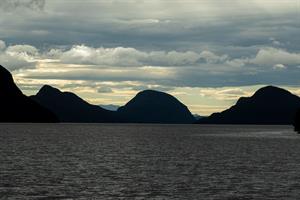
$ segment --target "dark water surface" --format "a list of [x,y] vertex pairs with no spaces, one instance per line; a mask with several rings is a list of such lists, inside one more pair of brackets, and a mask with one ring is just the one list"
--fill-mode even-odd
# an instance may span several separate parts
[[218,126],[184,125],[117,125],[85,124],[60,124],[44,125],[0,124],[0,199],[169,199],[300,199],[300,136],[296,135],[289,126]]

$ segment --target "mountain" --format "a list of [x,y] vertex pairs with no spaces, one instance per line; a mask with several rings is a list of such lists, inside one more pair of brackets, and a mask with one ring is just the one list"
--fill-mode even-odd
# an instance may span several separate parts
[[300,98],[297,96],[283,89],[272,86],[268,86],[260,89],[251,97],[241,97],[234,106],[220,113],[215,113],[208,117],[198,120],[197,123],[206,124],[292,124],[295,115],[295,111],[300,108]]
[[294,124],[293,123],[295,130],[296,131],[300,134],[300,109],[299,109],[296,114]]
[[10,72],[0,65],[0,110],[1,108],[0,122],[33,122],[31,123],[38,122],[42,123],[53,122],[58,122],[57,118],[52,112],[45,108],[40,105],[23,94],[16,85]]
[[76,95],[72,93],[68,92],[62,92],[57,89],[47,85],[44,85],[35,96],[30,97],[37,102],[50,110],[57,115],[61,122],[71,122],[76,123],[74,122],[89,123],[109,123],[118,121],[115,112],[109,111],[95,105],[91,105]]
[[189,123],[193,123],[195,120],[193,116],[186,106],[179,101],[174,97],[166,93],[156,91],[152,90],[147,90],[140,92],[131,100],[125,105],[119,108],[117,112],[118,112],[119,116],[127,122],[136,123],[180,123],[184,124]]
[[111,104],[107,105],[98,105],[104,109],[112,111],[117,111],[120,106],[115,105]]
[[197,114],[193,114],[193,115],[196,121],[197,120],[204,118],[204,117]]

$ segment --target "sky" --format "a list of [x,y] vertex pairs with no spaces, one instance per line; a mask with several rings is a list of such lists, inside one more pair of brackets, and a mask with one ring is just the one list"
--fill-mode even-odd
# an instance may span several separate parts
[[226,109],[235,103],[240,96],[250,96],[259,88],[269,84],[285,88],[300,96],[300,0],[156,0],[38,0],[0,0],[0,64],[11,71],[17,84],[26,95],[33,95],[46,83],[65,91],[71,91],[93,104],[108,104],[123,105],[141,90],[152,89],[166,92],[172,94],[189,107],[192,112],[201,115],[206,115]]

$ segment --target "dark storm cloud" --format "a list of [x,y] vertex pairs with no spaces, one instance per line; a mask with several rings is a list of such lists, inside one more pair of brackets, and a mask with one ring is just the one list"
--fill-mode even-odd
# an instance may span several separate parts
[[[131,1],[76,1],[68,2],[52,0],[47,2],[44,13],[37,15],[14,16],[15,20],[9,16],[6,23],[1,24],[3,34],[7,42],[16,43],[25,42],[37,46],[85,44],[92,46],[99,46],[112,47],[121,46],[152,50],[157,49],[169,50],[214,48],[222,50],[226,46],[248,46],[267,45],[269,37],[289,41],[289,45],[296,48],[295,41],[300,40],[295,37],[299,30],[299,24],[297,20],[297,13],[293,9],[279,14],[276,9],[268,12],[260,8],[271,3],[239,3],[235,0],[231,9],[226,4],[223,9],[216,5],[217,1],[189,1],[185,4],[176,0],[171,3],[156,0],[152,3]],[[29,34],[22,34],[22,30],[26,30]],[[259,7],[255,4],[264,5]],[[289,1],[292,6],[293,1]],[[176,7],[181,6],[181,10]],[[5,21],[5,15],[2,20]]]
[[[160,49],[167,50],[181,49],[184,50],[212,48],[221,51],[228,46],[247,47],[269,45],[269,38],[273,37],[281,41],[288,47],[299,50],[299,45],[295,45],[300,41],[297,35],[300,31],[299,23],[295,20],[288,23],[285,22],[286,19],[292,19],[296,16],[289,15],[276,18],[249,19],[246,23],[238,19],[232,20],[226,23],[213,25],[209,24],[194,24],[189,27],[183,26],[186,22],[182,20],[167,22],[160,22],[149,25],[138,25],[132,26],[130,22],[126,23],[111,19],[95,21],[90,21],[87,19],[77,19],[71,16],[62,18],[60,16],[38,17],[40,19],[31,19],[31,16],[24,24],[18,21],[9,23],[3,23],[2,35],[6,35],[6,40],[12,43],[21,43],[25,41],[36,46],[51,45],[62,45],[85,44],[93,46],[117,47],[115,46],[133,47],[141,49],[156,50]],[[277,21],[277,24],[271,25],[267,23],[270,21]],[[22,34],[22,29],[29,33],[30,34]],[[265,21],[265,23],[256,23],[256,21]]]

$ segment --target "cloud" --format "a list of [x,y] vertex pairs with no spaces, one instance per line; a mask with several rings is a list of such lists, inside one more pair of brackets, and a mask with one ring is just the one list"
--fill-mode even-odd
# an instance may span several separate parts
[[195,64],[201,57],[200,55],[192,51],[181,52],[173,51],[168,52],[160,51],[155,51],[148,53],[142,60],[145,64],[163,66],[178,66]]
[[102,82],[110,81],[114,82],[123,81],[140,81],[145,83],[148,82],[160,82],[168,81],[174,77],[174,74],[171,69],[159,68],[143,68],[139,67],[123,68],[116,68],[112,69],[108,68],[91,68],[82,66],[80,67],[75,67],[65,66],[62,64],[55,63],[55,68],[40,68],[33,70],[27,71],[26,73],[22,72],[22,78],[37,79],[42,79],[65,80],[72,80],[95,81],[104,81]]
[[224,63],[230,65],[228,66],[237,67],[242,67],[251,65],[253,68],[253,64],[254,65],[261,69],[267,69],[270,67],[274,69],[285,69],[289,66],[296,66],[300,64],[300,53],[294,52],[289,52],[286,50],[278,48],[270,47],[264,47],[259,49],[258,48],[257,54],[251,57],[249,54],[248,57],[239,58],[231,59],[230,58],[224,59]]
[[276,39],[272,37],[270,38],[269,39],[274,46],[281,46],[282,45],[281,42],[276,40]]
[[0,51],[4,50],[6,47],[6,45],[4,41],[0,40]]
[[1,0],[0,5],[0,9],[3,11],[7,11],[9,12],[14,11],[20,9],[26,9],[39,11],[37,10],[43,10],[45,5],[45,0]]
[[0,64],[12,71],[19,69],[30,68],[34,68],[36,63],[33,60],[33,56],[35,56],[38,54],[38,50],[35,47],[27,45],[21,45],[9,46],[7,47],[4,41],[0,40]]
[[150,90],[154,90],[167,92],[173,90],[174,88],[175,87],[170,87],[159,85],[150,85],[141,84],[137,85],[128,87],[132,90],[137,91]]
[[101,87],[97,89],[98,93],[113,93],[113,90],[111,88],[107,87]]
[[247,92],[240,88],[208,88],[204,89],[201,89],[200,91],[200,95],[220,100],[231,101],[236,100],[241,97],[244,96],[249,96],[252,94],[248,92]]
[[267,47],[269,48],[264,48],[259,50],[255,58],[250,61],[251,62],[258,65],[263,66],[273,66],[278,64],[289,65],[296,65],[300,64],[300,53],[292,53],[282,49],[273,48],[271,47]]
[[70,50],[64,51],[56,49],[51,49],[48,54],[59,59],[64,63],[73,64],[102,65],[109,66],[130,66],[134,67],[139,66],[178,66],[195,65],[198,61],[203,60],[203,62],[212,63],[221,63],[228,59],[228,55],[223,55],[219,56],[209,51],[205,51],[198,53],[191,51],[180,52],[176,51],[153,51],[147,52],[138,50],[134,48],[117,47],[113,48],[102,48],[104,47],[96,48],[90,47],[83,45],[74,45]]
[[[299,32],[297,16],[298,10],[296,0],[288,0],[281,2],[274,0],[249,1],[245,2],[231,0],[226,3],[233,6],[221,6],[217,0],[191,0],[184,2],[177,0],[167,1],[163,0],[143,1],[110,1],[72,1],[72,5],[65,1],[48,0],[44,12],[31,14],[20,12],[13,16],[0,13],[0,23],[1,27],[0,34],[14,43],[26,43],[37,46],[52,45],[63,45],[86,44],[90,46],[99,46],[112,47],[121,46],[150,51],[154,48],[163,51],[168,51],[172,50],[181,51],[191,50],[199,52],[209,46],[221,47],[226,45],[237,46],[249,46],[271,42],[267,38],[273,38],[284,43],[297,48],[297,36]],[[5,0],[3,4],[13,4],[9,2],[24,2],[28,4],[29,0]]]
[[284,65],[282,64],[277,64],[273,66],[273,69],[278,70],[282,70],[288,68]]
[[27,59],[25,60],[30,60],[34,59],[34,57],[38,56],[38,49],[30,45],[15,45],[11,46],[8,46],[6,50],[6,53],[9,55],[17,57]]
[[[218,54],[208,50],[204,50],[200,52],[190,51],[143,51],[130,47],[124,47],[106,48],[102,47],[98,48],[91,47],[84,45],[75,45],[66,50],[58,49],[52,49],[48,52],[46,54],[52,58],[60,59],[61,63],[69,64],[90,65],[94,65],[108,67],[119,67],[123,66],[130,67],[143,67],[147,66],[168,67],[190,67],[188,66],[198,67],[204,70],[213,71],[216,73],[221,72],[238,71],[243,70],[247,73],[252,73],[258,70],[266,70],[269,68],[277,69],[281,68],[282,69],[291,66],[295,66],[300,64],[300,53],[293,53],[279,48],[265,47],[258,49],[256,55],[248,55],[247,57],[233,58],[226,54]],[[36,50],[31,50],[33,54]]]
[[140,52],[133,48],[125,48],[121,47],[113,48],[96,48],[88,47],[84,45],[76,45],[69,50],[61,54],[60,58],[63,63],[78,64],[102,65],[107,65],[111,66],[115,65],[122,66],[140,66],[139,60],[145,56],[145,53]]
[[[181,87],[200,87],[239,86],[257,84],[298,84],[298,76],[300,72],[296,66],[298,54],[271,47],[263,47],[256,51],[246,52],[247,58],[242,53],[240,57],[232,58],[226,54],[217,53],[210,50],[204,50],[199,52],[186,50],[187,51],[151,51],[141,50],[131,47],[97,48],[84,45],[76,45],[69,47],[52,48],[43,50],[30,45],[10,45],[1,51],[2,60],[11,70],[22,69],[22,78],[29,78],[37,80],[58,80],[99,81],[109,81],[113,82],[124,81],[138,81],[144,83],[143,89],[147,89],[146,85],[156,85],[168,88]],[[278,54],[283,54],[284,58],[276,61]],[[263,60],[262,54],[267,56],[269,60]],[[37,67],[33,70],[27,70],[25,69]]]
[[0,51],[0,64],[8,69],[12,71],[20,69],[34,68],[35,67],[35,63],[31,62],[29,62],[23,58],[22,57],[12,56],[6,53],[1,53]]
[[230,58],[227,57],[229,56],[227,55],[223,55],[219,56],[214,53],[213,53],[209,51],[204,51],[200,53],[200,58],[204,59],[207,63],[222,63]]

